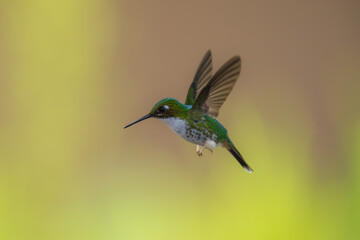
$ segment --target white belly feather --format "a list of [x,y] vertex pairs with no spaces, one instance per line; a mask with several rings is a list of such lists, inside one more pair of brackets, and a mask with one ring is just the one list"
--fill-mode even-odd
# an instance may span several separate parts
[[[188,127],[188,125],[186,121],[180,118],[168,118],[164,119],[160,119],[165,123],[176,133],[186,140],[195,144],[197,144],[203,146],[206,144],[208,148],[212,149],[218,146],[218,144],[212,139],[208,138],[203,135],[201,137],[197,137],[196,138],[194,134],[189,135],[187,131]],[[190,129],[191,133],[195,133],[198,131],[194,129]]]
[[165,123],[175,132],[179,135],[184,138],[186,138],[186,130],[187,126],[186,121],[183,120],[179,118],[167,118],[163,119],[160,119]]

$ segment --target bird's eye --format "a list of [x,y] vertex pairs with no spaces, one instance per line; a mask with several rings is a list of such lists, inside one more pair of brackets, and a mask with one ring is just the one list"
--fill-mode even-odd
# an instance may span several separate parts
[[158,110],[159,113],[163,113],[165,111],[165,107],[163,106],[161,106]]

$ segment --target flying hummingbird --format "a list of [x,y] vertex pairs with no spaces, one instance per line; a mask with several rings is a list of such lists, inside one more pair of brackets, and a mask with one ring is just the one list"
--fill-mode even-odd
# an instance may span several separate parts
[[219,110],[222,105],[231,91],[240,74],[241,60],[239,56],[235,56],[229,60],[212,76],[212,55],[209,49],[205,55],[200,64],[187,94],[185,105],[173,98],[165,98],[156,103],[149,113],[136,121],[124,127],[125,128],[149,118],[156,118],[160,119],[164,122],[176,133],[186,140],[197,145],[196,150],[197,155],[201,156],[204,149],[212,150],[219,145],[227,149],[250,174],[253,171],[231,141],[224,126],[214,118],[219,114]]

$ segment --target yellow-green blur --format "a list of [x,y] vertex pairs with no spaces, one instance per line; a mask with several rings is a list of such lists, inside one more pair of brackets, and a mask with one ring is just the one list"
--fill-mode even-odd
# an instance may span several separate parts
[[[39,0],[1,0],[0,5],[0,239],[101,239],[148,240],[287,239],[358,239],[360,219],[360,33],[360,3],[355,1],[174,1],[156,0],[152,1],[70,0],[57,1]],[[220,111],[218,119],[228,129],[231,139],[255,172],[248,174],[226,150],[220,148],[199,158],[195,155],[195,146],[178,137],[160,121],[150,119],[123,131],[125,125],[149,112],[154,103],[168,96],[183,101],[201,58],[210,47],[213,54],[214,70],[231,57],[238,54],[242,57],[242,73],[232,92]]]

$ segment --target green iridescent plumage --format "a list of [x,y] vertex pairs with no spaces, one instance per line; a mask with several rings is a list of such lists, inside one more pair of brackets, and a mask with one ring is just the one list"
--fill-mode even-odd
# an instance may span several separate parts
[[161,100],[155,104],[150,113],[136,121],[126,126],[125,128],[151,117],[157,118],[163,120],[170,128],[184,139],[197,145],[197,153],[200,157],[204,148],[211,150],[217,146],[221,146],[227,149],[249,173],[253,171],[232,143],[224,126],[214,118],[219,114],[219,110],[222,105],[231,91],[240,73],[241,61],[240,57],[236,56],[232,58],[227,62],[212,76],[212,60],[211,51],[208,50],[201,62],[190,87],[186,98],[185,105],[173,98],[166,98]]

